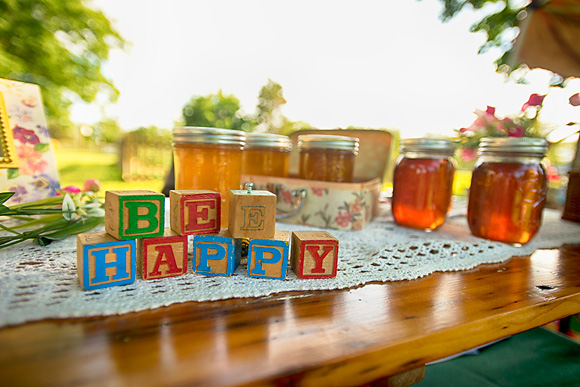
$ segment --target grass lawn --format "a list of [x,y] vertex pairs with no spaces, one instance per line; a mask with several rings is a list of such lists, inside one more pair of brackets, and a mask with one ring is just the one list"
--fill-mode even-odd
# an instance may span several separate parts
[[76,149],[68,149],[60,147],[56,147],[54,151],[61,185],[63,187],[73,185],[82,189],[85,179],[97,179],[101,184],[101,193],[110,190],[130,190],[145,189],[160,192],[163,187],[163,180],[132,181],[126,182],[121,180],[121,171],[119,165],[119,155],[116,153],[106,153],[94,150]]

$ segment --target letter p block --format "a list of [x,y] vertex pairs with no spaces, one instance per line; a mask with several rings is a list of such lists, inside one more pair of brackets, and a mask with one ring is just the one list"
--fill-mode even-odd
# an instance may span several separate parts
[[105,197],[105,229],[107,233],[120,240],[155,237],[162,236],[164,232],[165,206],[165,195],[153,191],[139,190],[133,191],[107,191]]
[[209,233],[219,233],[221,226],[221,195],[217,192],[202,190],[170,190],[170,217],[171,229],[180,235],[206,234]]
[[282,279],[286,277],[287,270],[290,239],[290,232],[277,230],[274,239],[254,239],[250,240],[248,248],[248,264],[247,275],[251,277],[263,278]]
[[224,230],[218,234],[195,235],[193,241],[193,254],[192,263],[193,271],[198,274],[218,276],[232,276],[240,263],[241,255],[239,252],[241,249],[241,240],[238,239],[240,246],[236,249],[236,243],[227,230]]
[[325,231],[297,231],[293,232],[292,241],[293,248],[292,249],[291,266],[296,275],[300,278],[331,278],[336,276],[338,259],[338,240],[329,233]]

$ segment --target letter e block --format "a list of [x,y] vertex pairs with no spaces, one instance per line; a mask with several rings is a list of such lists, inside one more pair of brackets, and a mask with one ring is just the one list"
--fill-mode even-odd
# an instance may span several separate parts
[[136,240],[119,241],[103,231],[95,233],[83,233],[77,235],[77,273],[81,286],[87,290],[91,290],[133,283],[135,281],[136,265]]
[[273,239],[254,239],[250,240],[248,250],[248,264],[247,275],[251,277],[279,279],[285,279],[287,270],[290,239],[290,231],[276,231]]
[[275,234],[276,208],[277,199],[276,195],[268,191],[253,191],[249,192],[244,190],[231,190],[229,200],[229,221],[228,228],[231,234],[235,238],[273,238]]
[[291,266],[296,275],[300,278],[331,278],[336,276],[338,259],[338,240],[329,233],[325,231],[295,231],[292,237],[292,246]]
[[[195,235],[193,241],[193,256],[192,263],[193,271],[198,274],[220,276],[232,276],[240,263],[241,253],[241,239],[236,240],[232,238],[228,230],[223,230],[219,233],[215,234]],[[236,244],[239,244],[238,248],[236,248]]]
[[171,229],[180,235],[206,234],[209,233],[219,233],[221,226],[221,195],[217,192],[202,190],[170,190],[170,219]]
[[184,275],[187,271],[188,261],[188,240],[187,236],[181,236],[174,232],[170,228],[166,228],[163,237],[142,238],[137,240],[137,269],[143,279],[147,280]]
[[133,191],[107,191],[105,197],[105,231],[117,239],[122,240],[162,236],[164,232],[165,206],[165,199],[164,195],[153,191],[141,190]]

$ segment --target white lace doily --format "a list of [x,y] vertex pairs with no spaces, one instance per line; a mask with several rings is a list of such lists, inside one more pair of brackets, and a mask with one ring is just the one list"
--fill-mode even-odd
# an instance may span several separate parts
[[[429,233],[399,227],[393,223],[388,206],[383,206],[381,214],[363,231],[330,231],[339,241],[339,260],[337,278],[316,280],[297,279],[290,268],[286,280],[249,278],[246,274],[247,265],[241,264],[233,277],[213,277],[197,275],[192,272],[179,277],[146,281],[138,279],[133,284],[90,291],[82,291],[76,273],[76,237],[71,237],[44,247],[25,243],[0,250],[0,327],[49,318],[63,318],[120,314],[154,308],[187,301],[206,301],[230,298],[258,297],[285,291],[306,291],[348,288],[374,281],[391,281],[415,279],[437,271],[455,271],[469,269],[481,264],[502,262],[513,256],[527,255],[541,248],[557,248],[564,244],[580,243],[580,224],[561,220],[559,211],[545,210],[543,226],[534,240],[525,246],[517,247],[472,237],[462,209],[452,210],[442,228]],[[308,230],[312,228],[278,223],[277,227],[282,230]]]

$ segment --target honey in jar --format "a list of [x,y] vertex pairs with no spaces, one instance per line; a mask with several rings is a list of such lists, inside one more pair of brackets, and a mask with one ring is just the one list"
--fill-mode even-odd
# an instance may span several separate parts
[[336,182],[353,182],[355,158],[358,152],[359,140],[353,137],[333,135],[313,135],[302,135],[298,137],[299,165],[299,178],[303,179]]
[[290,162],[290,153],[292,146],[289,137],[282,135],[267,133],[248,133],[246,139],[246,144],[243,153],[242,174],[284,177],[288,177]]
[[537,138],[506,138],[482,138],[478,151],[479,156],[473,172],[469,196],[467,219],[473,236],[513,244],[525,244],[535,236],[541,226],[543,209],[545,204],[547,191],[547,174],[542,162],[547,150],[547,141]]
[[435,229],[444,223],[451,203],[455,163],[453,159],[454,145],[450,140],[434,138],[420,138],[402,140],[401,154],[394,171],[393,183],[392,212],[396,223],[406,227],[421,229]]
[[220,192],[222,205],[221,218],[222,228],[228,225],[229,191],[239,189],[241,185],[242,157],[242,152],[245,142],[245,133],[241,131],[225,129],[194,127],[178,127],[173,130],[172,139],[174,156],[175,184],[176,190],[193,190],[202,189]]

